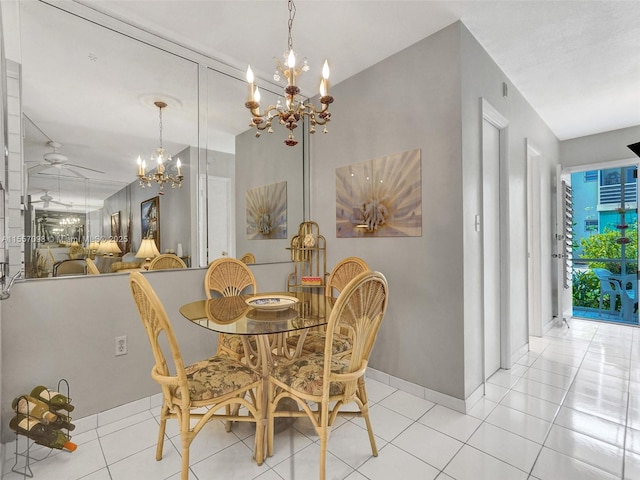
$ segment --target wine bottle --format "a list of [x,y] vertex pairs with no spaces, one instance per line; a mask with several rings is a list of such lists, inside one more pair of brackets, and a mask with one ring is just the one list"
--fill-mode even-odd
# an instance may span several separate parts
[[38,444],[52,448],[61,449],[65,449],[72,452],[78,448],[76,444],[70,441],[69,437],[60,431],[51,429],[38,420],[27,415],[19,414],[10,419],[10,428],[20,434],[24,435],[33,440]]
[[42,422],[42,423],[47,424],[54,422],[57,418],[56,414],[49,411],[49,406],[45,403],[35,398],[24,395],[15,398],[12,403],[13,411],[34,417]]
[[49,424],[52,429],[65,430],[73,431],[75,429],[75,425],[71,422],[71,418],[66,415],[60,413],[58,410],[56,413],[57,418]]
[[69,398],[60,393],[43,386],[37,386],[31,391],[31,396],[41,400],[48,404],[53,410],[63,409],[69,412],[73,411],[74,406],[70,404]]

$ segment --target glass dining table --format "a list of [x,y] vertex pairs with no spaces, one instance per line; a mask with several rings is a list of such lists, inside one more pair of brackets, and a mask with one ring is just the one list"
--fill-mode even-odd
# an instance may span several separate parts
[[[295,293],[277,293],[233,296],[199,300],[181,306],[178,311],[187,319],[195,324],[214,332],[240,335],[243,343],[246,363],[252,368],[261,373],[263,380],[263,412],[268,406],[268,388],[269,374],[272,366],[283,360],[299,357],[302,352],[302,346],[309,328],[319,327],[327,323],[335,299],[321,294],[310,294],[304,291],[299,300]],[[287,335],[292,332],[299,334],[295,348],[287,343]],[[281,309],[273,305],[282,301]],[[261,428],[267,428],[265,419]]]

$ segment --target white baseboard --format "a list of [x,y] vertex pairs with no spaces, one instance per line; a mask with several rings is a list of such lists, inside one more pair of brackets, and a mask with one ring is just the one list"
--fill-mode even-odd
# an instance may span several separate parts
[[484,394],[484,389],[482,384],[465,400],[435,391],[407,381],[392,376],[386,373],[370,368],[367,368],[367,376],[372,379],[391,386],[408,393],[452,409],[465,414]]
[[511,356],[511,364],[512,366],[516,364],[518,360],[524,356],[529,350],[529,342],[527,342],[513,353]]
[[[554,326],[557,322],[558,317],[552,317],[547,323],[543,325],[543,336],[548,333],[549,330],[554,327]],[[560,321],[560,327],[562,322],[563,321]]]
[[[450,396],[392,376],[388,374],[368,367],[367,377],[391,386],[408,393],[431,401],[465,414],[483,396],[484,390],[482,384],[465,400]],[[155,408],[159,409],[162,403],[162,393],[136,400],[109,410],[78,419],[73,421],[76,426],[75,435],[122,420],[138,413]],[[5,444],[0,444],[0,459],[7,459],[7,455],[14,455],[7,449],[15,443],[11,442]],[[2,460],[0,470],[4,475],[3,469],[6,462]]]

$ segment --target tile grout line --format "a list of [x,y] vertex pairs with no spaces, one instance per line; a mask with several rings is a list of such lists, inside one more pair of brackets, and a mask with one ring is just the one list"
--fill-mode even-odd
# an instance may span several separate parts
[[[538,461],[547,441],[551,431],[559,414],[561,409],[564,405],[566,398],[575,382],[587,352],[592,343],[593,339],[600,327],[599,324],[596,329],[588,343],[587,349],[582,357],[580,364],[577,369],[575,374],[572,379],[561,401],[560,405],[551,422],[550,423],[550,427],[545,436],[542,443],[540,451],[538,453],[529,473],[529,476],[533,476],[533,471]],[[553,343],[553,342],[547,346],[540,355]],[[569,327],[567,330],[569,331]]]

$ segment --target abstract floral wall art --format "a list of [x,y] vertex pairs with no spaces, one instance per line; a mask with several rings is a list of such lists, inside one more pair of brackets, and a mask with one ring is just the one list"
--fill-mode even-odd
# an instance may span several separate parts
[[336,168],[336,237],[387,237],[422,236],[421,153],[418,149],[376,158],[360,163]]
[[287,238],[287,182],[285,181],[247,190],[246,195],[246,207],[247,239],[280,239]]

